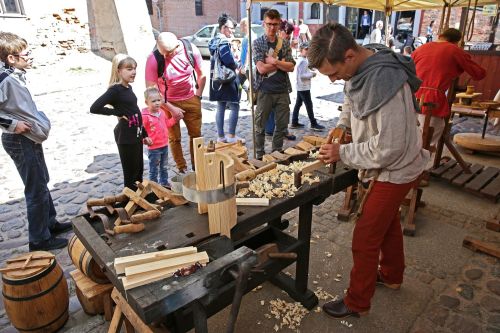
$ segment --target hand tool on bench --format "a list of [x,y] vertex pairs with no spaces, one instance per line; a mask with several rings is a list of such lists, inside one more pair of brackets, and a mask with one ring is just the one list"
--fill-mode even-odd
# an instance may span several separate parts
[[256,269],[260,268],[270,259],[296,260],[298,255],[294,252],[280,252],[277,243],[268,243],[261,246],[255,250],[257,254],[257,264]]
[[243,171],[235,175],[237,181],[247,181],[252,180],[258,175],[271,170],[275,169],[278,165],[275,163],[269,163],[267,165],[255,170],[249,170]]

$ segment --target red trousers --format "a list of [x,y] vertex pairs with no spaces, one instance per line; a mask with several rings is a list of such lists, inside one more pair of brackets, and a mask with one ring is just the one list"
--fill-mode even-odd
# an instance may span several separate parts
[[343,302],[353,311],[362,312],[370,309],[370,302],[375,290],[377,272],[379,265],[383,281],[390,284],[401,284],[403,280],[403,274],[405,266],[402,229],[398,212],[401,204],[409,190],[416,185],[416,181],[405,184],[397,184],[376,181],[367,197],[362,213],[354,228],[352,244],[353,264],[350,277],[350,285]]

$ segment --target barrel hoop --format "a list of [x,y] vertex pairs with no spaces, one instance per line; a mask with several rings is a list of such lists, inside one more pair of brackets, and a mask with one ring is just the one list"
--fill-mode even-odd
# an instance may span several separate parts
[[90,274],[89,269],[90,262],[88,265],[84,267],[83,264],[83,263],[85,256],[87,253],[88,252],[84,246],[83,249],[80,255],[79,260],[79,268],[83,271],[85,275],[88,274]]
[[56,322],[68,312],[69,304],[58,317],[45,325],[34,328],[29,329],[21,328],[14,326],[14,327],[20,331],[34,331],[39,330],[43,328],[51,325]]
[[63,271],[60,276],[54,284],[49,288],[37,294],[25,297],[22,297],[18,298],[7,295],[2,290],[2,295],[3,295],[5,299],[12,301],[19,301],[19,302],[23,301],[27,301],[41,297],[50,292],[57,287],[59,283],[62,279],[64,275]]
[[50,273],[56,267],[57,263],[55,259],[53,259],[51,265],[44,271],[31,277],[21,280],[11,280],[5,277],[5,275],[2,276],[2,280],[5,284],[12,285],[24,285],[38,280],[44,277]]
[[76,236],[75,234],[70,241],[69,245],[68,246],[68,252],[71,257],[71,252],[73,247],[76,242],[77,237]]

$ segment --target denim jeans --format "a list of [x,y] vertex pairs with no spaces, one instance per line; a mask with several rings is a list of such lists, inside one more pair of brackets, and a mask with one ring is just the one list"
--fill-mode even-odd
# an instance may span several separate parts
[[313,126],[317,124],[317,122],[314,116],[313,105],[311,98],[311,94],[309,89],[304,91],[297,91],[297,97],[294,109],[292,115],[292,124],[297,124],[299,119],[299,111],[303,103],[305,104],[310,123]]
[[5,150],[14,162],[26,189],[24,190],[27,210],[29,241],[36,243],[47,240],[52,237],[49,228],[53,227],[56,222],[56,213],[52,199],[49,191],[47,185],[49,181],[49,176],[44,157],[42,145],[36,143],[22,135],[18,134],[12,134],[2,133],[2,143]]
[[168,178],[168,146],[154,149],[148,151],[149,165],[149,179],[162,185],[169,185]]
[[235,135],[236,126],[237,124],[239,111],[240,107],[239,106],[239,102],[234,102],[218,101],[217,104],[216,122],[218,135],[220,138],[225,137],[224,128],[224,117],[225,113],[226,105],[229,105],[230,110],[231,110],[229,118],[229,134]]

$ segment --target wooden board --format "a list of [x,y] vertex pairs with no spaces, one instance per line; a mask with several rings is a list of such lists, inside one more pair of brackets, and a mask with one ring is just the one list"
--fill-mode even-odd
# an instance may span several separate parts
[[[198,190],[206,190],[206,179],[204,163],[205,163],[204,158],[205,149],[204,145],[204,141],[203,137],[193,138],[193,147],[194,157],[196,168],[196,185]],[[208,212],[207,204],[203,203],[198,203],[198,214],[204,214]]]
[[236,198],[236,205],[243,206],[269,206],[269,199],[267,198]]
[[459,133],[454,136],[453,141],[458,145],[462,147],[473,151],[496,152],[500,152],[500,136],[494,136],[486,133],[484,140],[481,136],[481,133]]
[[125,268],[125,275],[128,277],[138,274],[141,274],[151,272],[158,270],[163,270],[171,267],[175,267],[179,266],[184,267],[191,265],[197,262],[204,263],[208,262],[208,254],[204,251],[202,252],[184,255],[142,264],[131,266]]
[[[463,172],[463,169],[460,164],[457,163],[456,165],[449,169],[444,173],[440,176],[444,179],[451,182],[454,179],[458,176]],[[468,163],[467,164],[470,168],[470,164]]]
[[480,191],[483,187],[489,183],[493,177],[499,173],[499,169],[492,167],[486,167],[482,172],[478,174],[475,178],[465,185],[465,189],[475,192]]
[[482,189],[481,188],[480,193],[484,195],[486,197],[495,201],[499,200],[500,194],[500,174],[498,174],[491,182]]
[[75,283],[78,288],[87,299],[91,301],[95,297],[107,292],[110,293],[113,288],[113,284],[109,283],[105,284],[99,284],[93,281],[82,273],[80,270],[76,269],[76,270],[70,272],[70,274]]
[[496,244],[484,242],[473,238],[469,236],[466,236],[463,241],[463,246],[468,248],[472,250],[473,251],[477,251],[485,253],[493,256],[497,258],[500,258],[500,248]]
[[443,164],[442,164],[437,168],[436,168],[431,171],[431,175],[436,176],[441,176],[443,173],[457,164],[457,163],[455,160],[451,159],[449,161]]
[[483,166],[478,164],[473,164],[470,168],[471,173],[469,174],[461,172],[463,173],[456,178],[451,182],[455,185],[462,186],[470,180],[475,177],[476,174],[480,172],[483,168]]
[[151,262],[175,257],[189,254],[193,254],[197,252],[197,248],[192,246],[186,247],[174,249],[155,252],[115,258],[114,264],[115,270],[117,274],[121,274],[125,273],[125,268],[132,266]]
[[310,143],[305,141],[302,141],[298,143],[294,146],[298,149],[302,149],[301,150],[309,152],[310,151],[314,149],[315,149],[315,147],[314,145]]

